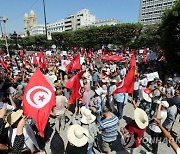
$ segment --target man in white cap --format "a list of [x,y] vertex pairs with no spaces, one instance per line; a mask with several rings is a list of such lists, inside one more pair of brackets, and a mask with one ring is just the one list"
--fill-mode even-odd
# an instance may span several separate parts
[[[160,127],[155,124],[157,123],[152,122],[154,123],[151,123],[149,127],[151,131],[152,143],[152,150],[153,154],[157,154],[158,150],[158,142],[159,142],[161,138],[161,134],[162,132],[160,128],[158,128]],[[167,117],[167,109],[169,106],[168,102],[166,101],[158,101],[157,103],[159,104],[157,112],[155,115],[156,115],[155,117],[160,120],[160,123],[163,124]]]

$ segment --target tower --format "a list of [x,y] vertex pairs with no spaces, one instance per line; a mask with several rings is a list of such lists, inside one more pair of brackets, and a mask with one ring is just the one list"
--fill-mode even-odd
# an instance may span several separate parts
[[24,27],[25,31],[27,28],[28,30],[29,24],[28,14],[26,12],[24,15]]
[[33,10],[30,11],[29,20],[29,27],[32,27],[37,26],[37,18]]

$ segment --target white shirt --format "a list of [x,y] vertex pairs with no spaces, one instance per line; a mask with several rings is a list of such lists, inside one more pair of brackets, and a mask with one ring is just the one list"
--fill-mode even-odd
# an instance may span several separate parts
[[[152,123],[149,127],[151,130],[157,133],[161,133],[162,132],[160,128],[159,129],[159,125],[158,127],[155,123]],[[167,110],[161,110],[161,119],[160,123],[163,124],[167,117]]]
[[134,82],[134,90],[139,90],[140,83],[139,80],[138,80]]
[[180,154],[180,149],[179,147],[176,151],[177,154]]
[[116,89],[117,88],[116,85],[111,85],[113,86],[110,86],[109,90],[109,94],[112,94]]
[[140,80],[140,85],[139,89],[142,89],[146,87],[148,83],[148,82],[147,78],[142,78],[144,79]]
[[126,68],[124,68],[120,70],[121,79],[122,78],[124,78],[126,74]]

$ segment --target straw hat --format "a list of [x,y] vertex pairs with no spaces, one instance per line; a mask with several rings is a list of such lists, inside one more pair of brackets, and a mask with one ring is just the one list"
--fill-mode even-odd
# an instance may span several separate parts
[[70,143],[77,147],[81,147],[85,145],[88,141],[89,137],[89,133],[87,129],[84,128],[77,124],[73,124],[75,125],[72,125],[68,128],[67,133],[67,138]]
[[149,123],[148,118],[148,117],[145,111],[139,108],[136,108],[134,112],[134,118],[137,125],[140,129],[143,129],[147,127]]
[[142,95],[144,100],[146,100],[148,102],[152,102],[152,96],[151,92],[152,92],[150,89],[146,88],[145,90],[144,88]]
[[89,109],[85,109],[82,115],[82,117],[81,122],[85,124],[90,124],[95,121],[96,117],[93,115]]
[[23,110],[18,110],[15,112],[13,112],[8,115],[6,119],[7,123],[6,122],[5,128],[6,128],[12,125],[22,116],[23,112]]
[[83,115],[86,109],[85,105],[84,107],[83,105],[80,109],[81,114]]

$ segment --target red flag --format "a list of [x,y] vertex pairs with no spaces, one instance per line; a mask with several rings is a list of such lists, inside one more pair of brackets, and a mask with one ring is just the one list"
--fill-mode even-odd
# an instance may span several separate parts
[[118,55],[112,55],[108,56],[104,56],[101,58],[107,61],[121,61],[122,60],[122,56]]
[[44,56],[43,51],[41,49],[39,53],[38,52],[39,62],[41,62],[41,60]]
[[47,69],[46,64],[47,66],[46,59],[45,60],[44,55],[41,59],[41,61],[39,63],[39,67],[43,69],[44,70],[46,70]]
[[8,62],[6,62],[2,60],[0,61],[3,67],[7,70],[9,69],[9,65],[6,63]]
[[77,54],[73,59],[66,67],[66,71],[67,73],[72,71],[75,70],[76,70],[81,68],[80,61],[80,54]]
[[37,65],[38,62],[37,61],[36,55],[34,53],[33,56],[33,65]]
[[80,81],[81,76],[83,75],[85,71],[82,71],[80,72],[69,79],[66,84],[65,87],[69,89],[72,89],[72,91],[69,101],[70,105],[71,104],[75,103],[75,100],[80,98],[81,96],[80,92],[81,88]]
[[136,67],[136,61],[134,53],[131,58],[129,69],[134,68],[132,67]]
[[40,136],[44,137],[44,130],[48,120],[48,118],[52,109],[56,104],[55,97],[55,93],[52,87],[48,82],[40,70],[41,69],[37,69],[31,78],[29,82],[26,87],[23,97],[23,106],[24,114],[27,116],[32,117],[35,121],[37,128],[40,134]]
[[23,58],[24,56],[24,52],[21,48],[21,50],[19,50],[20,58]]
[[124,80],[121,84],[122,85],[119,85],[115,91],[114,90],[113,94],[122,93],[128,93],[132,94],[134,90],[134,86],[135,76],[135,68],[131,68],[133,69],[130,69],[126,76]]

